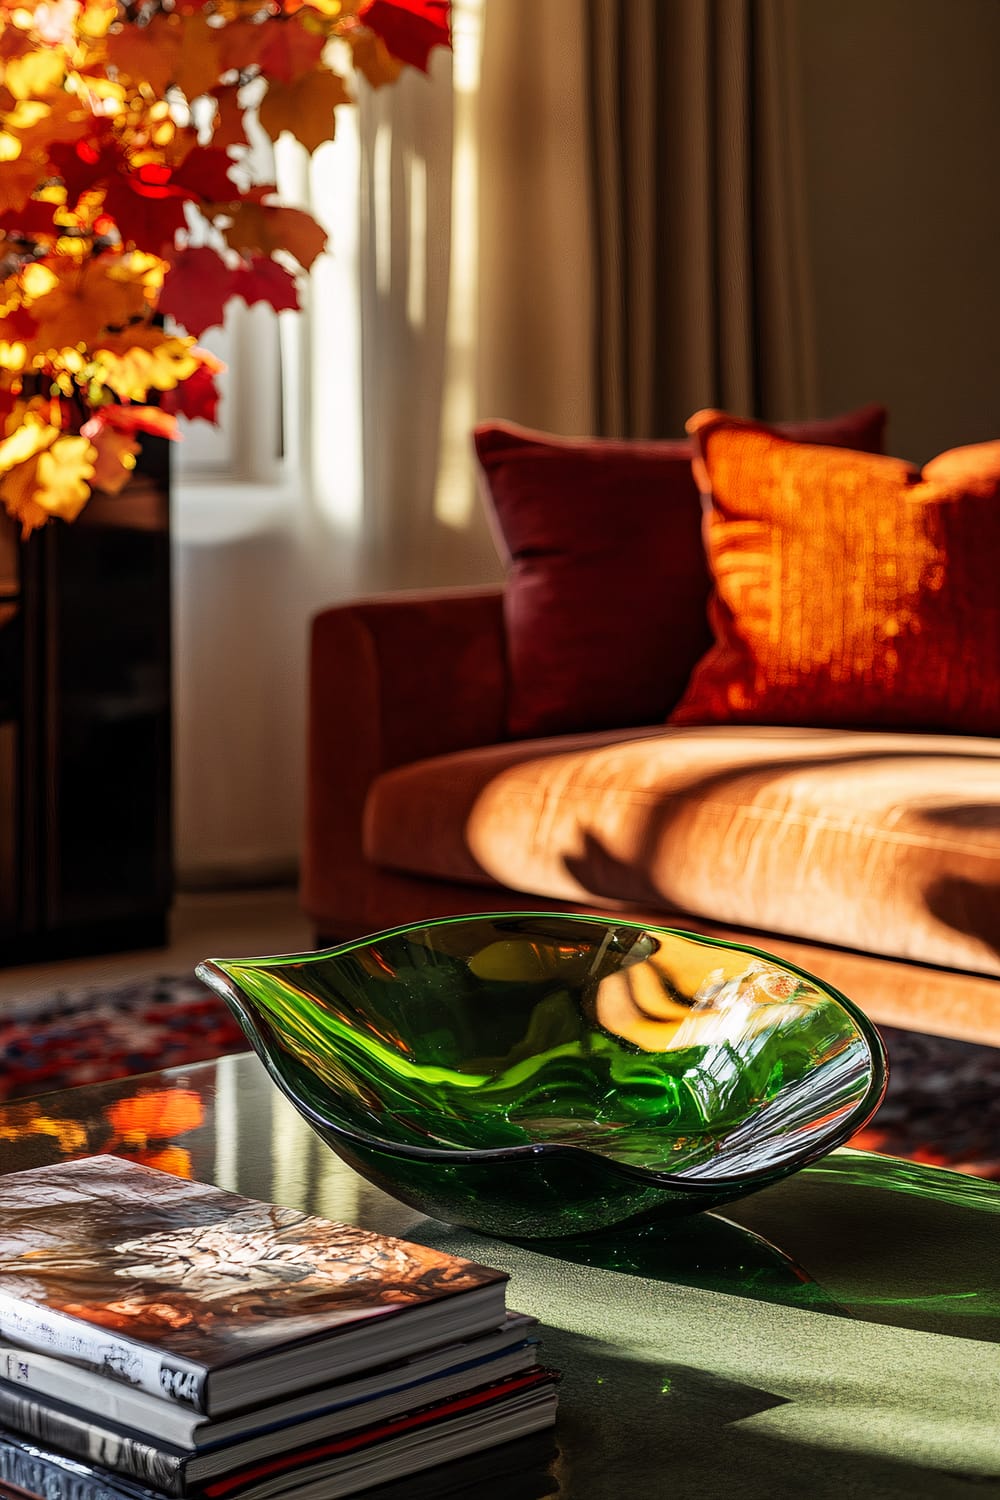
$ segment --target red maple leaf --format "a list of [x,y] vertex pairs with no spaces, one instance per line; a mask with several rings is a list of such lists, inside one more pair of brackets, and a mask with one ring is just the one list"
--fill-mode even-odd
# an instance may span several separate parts
[[308,30],[296,16],[285,19],[268,21],[259,26],[263,43],[257,55],[257,60],[265,77],[286,83],[302,77],[318,64],[326,39],[321,33]]
[[226,151],[218,147],[203,147],[195,146],[173,172],[170,181],[170,188],[209,203],[233,203],[240,195],[238,187],[228,175],[228,169],[234,164]]
[[11,239],[41,236],[52,236],[57,233],[53,220],[54,204],[30,199],[21,208],[8,210],[0,216],[0,231]]
[[267,256],[254,255],[235,272],[233,292],[249,305],[262,301],[268,303],[275,311],[299,309],[299,304],[295,276]]
[[202,419],[216,424],[220,394],[211,369],[203,365],[171,391],[163,393],[161,400],[161,410],[181,415],[190,419]]
[[358,20],[379,36],[393,56],[423,71],[427,71],[430,50],[437,45],[450,46],[450,0],[365,0],[357,12]]
[[49,149],[49,159],[53,170],[66,186],[68,208],[75,206],[83,192],[99,187],[118,174],[123,161],[119,143],[111,133],[111,127],[107,121],[99,121],[88,136],[75,142],[58,142]]
[[91,438],[96,437],[103,428],[130,435],[140,431],[161,436],[173,440],[179,439],[181,435],[175,416],[161,407],[142,405],[109,405],[98,410],[80,430],[81,435]]
[[4,316],[2,323],[3,336],[6,341],[12,343],[22,340],[29,340],[35,333],[38,326],[37,320],[33,317],[28,309],[22,306],[14,308]]
[[226,303],[238,290],[235,284],[239,272],[231,267],[210,247],[186,248],[176,256],[164,280],[157,305],[160,312],[171,316],[196,338],[206,329],[222,323]]
[[176,231],[184,227],[185,219],[182,196],[172,192],[169,185],[144,182],[136,177],[119,173],[107,184],[103,208],[117,225],[123,244],[156,254],[173,247]]

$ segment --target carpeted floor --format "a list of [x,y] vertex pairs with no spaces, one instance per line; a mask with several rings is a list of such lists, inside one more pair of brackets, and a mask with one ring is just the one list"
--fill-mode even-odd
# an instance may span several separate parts
[[[194,977],[166,976],[111,989],[76,990],[8,1007],[0,1015],[0,1100],[11,1100],[91,1082],[180,1065],[246,1049],[245,1039],[224,1005]],[[865,1148],[1000,1180],[1000,1050],[948,1039],[882,1028],[891,1063],[888,1096],[874,1121],[853,1142]]]

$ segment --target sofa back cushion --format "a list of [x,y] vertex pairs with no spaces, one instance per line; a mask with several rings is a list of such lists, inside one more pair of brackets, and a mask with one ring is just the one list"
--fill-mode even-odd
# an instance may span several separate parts
[[995,736],[1000,728],[1000,441],[943,453],[921,470],[905,461],[800,444],[770,428],[715,412],[702,412],[689,423],[700,450],[696,468],[710,497],[705,538],[715,585],[710,610],[716,642],[699,665],[671,721],[678,724],[742,723],[936,730]]
[[[662,722],[680,698],[694,666],[712,641],[706,611],[710,582],[702,538],[702,515],[689,441],[643,442],[561,438],[503,422],[479,425],[474,434],[487,504],[509,566],[504,608],[508,665],[507,731],[512,738]],[[886,413],[881,406],[870,406],[845,416],[787,427],[800,440],[880,452]]]

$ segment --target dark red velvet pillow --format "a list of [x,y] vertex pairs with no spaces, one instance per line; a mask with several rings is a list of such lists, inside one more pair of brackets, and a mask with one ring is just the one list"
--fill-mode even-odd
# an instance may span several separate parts
[[[702,541],[702,515],[689,440],[645,442],[561,438],[502,422],[477,426],[474,436],[488,503],[510,564],[505,597],[509,682],[507,730],[515,738],[662,722],[680,699],[692,670],[712,641],[705,611],[711,584]],[[782,426],[784,432],[798,440],[881,453],[886,411],[871,405],[846,416]]]

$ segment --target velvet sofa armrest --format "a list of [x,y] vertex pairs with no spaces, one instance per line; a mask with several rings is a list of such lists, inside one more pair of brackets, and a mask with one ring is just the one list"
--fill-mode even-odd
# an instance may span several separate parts
[[327,928],[348,883],[361,877],[365,867],[362,827],[369,785],[382,771],[428,757],[496,742],[504,738],[506,683],[502,587],[395,594],[331,607],[315,617],[312,627],[309,668],[305,825],[300,890],[301,905],[321,930]]

